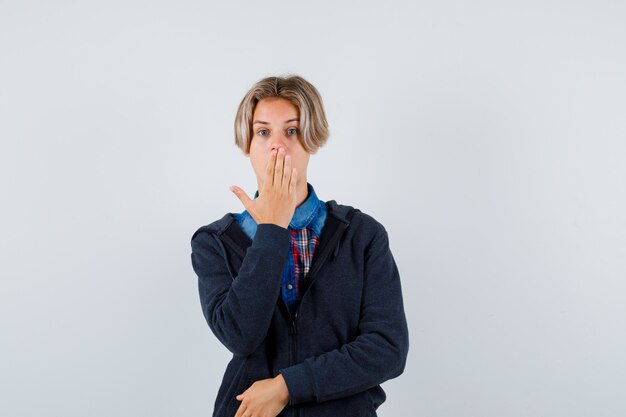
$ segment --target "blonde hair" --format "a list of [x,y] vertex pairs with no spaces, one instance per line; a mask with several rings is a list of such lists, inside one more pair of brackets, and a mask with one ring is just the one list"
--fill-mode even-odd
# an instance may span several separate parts
[[261,99],[272,98],[282,98],[288,100],[298,109],[301,134],[298,137],[303,148],[311,154],[316,152],[318,148],[325,144],[329,136],[328,125],[324,111],[322,99],[317,89],[310,83],[300,76],[294,75],[286,77],[270,77],[264,78],[254,84],[244,97],[239,105],[234,124],[235,144],[248,156],[252,137],[252,120],[256,106]]

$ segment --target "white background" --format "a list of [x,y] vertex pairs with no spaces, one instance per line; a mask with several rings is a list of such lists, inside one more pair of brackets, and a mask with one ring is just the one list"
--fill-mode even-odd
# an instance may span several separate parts
[[229,355],[210,331],[203,318],[190,259],[190,237],[198,227],[243,208],[227,187],[236,183],[252,196],[257,186],[249,161],[233,144],[232,126],[238,103],[252,83],[267,75],[298,73],[314,83],[325,100],[331,131],[329,144],[311,159],[308,175],[320,198],[356,206],[385,224],[402,279],[412,347],[404,375],[384,384],[389,400],[379,408],[380,417],[626,416],[626,45],[626,7],[623,1],[518,1],[345,2],[69,1],[0,1],[0,278],[0,416],[208,416]]

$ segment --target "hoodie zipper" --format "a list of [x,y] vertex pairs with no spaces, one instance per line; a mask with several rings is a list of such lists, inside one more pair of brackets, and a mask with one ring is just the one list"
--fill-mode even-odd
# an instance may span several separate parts
[[[297,364],[298,358],[297,325],[297,319],[300,308],[305,297],[317,274],[326,262],[330,254],[333,253],[335,258],[339,249],[334,247],[338,245],[339,241],[348,225],[347,223],[341,222],[335,231],[331,239],[326,246],[313,267],[309,272],[307,278],[308,282],[305,287],[302,297],[298,303],[293,318],[283,299],[283,304],[291,322],[290,328],[291,346],[292,347],[291,354],[290,366]],[[294,416],[299,416],[299,410],[294,408],[293,413]]]
[[297,317],[304,298],[315,278],[322,267],[327,261],[330,254],[333,253],[337,254],[337,249],[335,247],[347,227],[346,223],[342,222],[337,228],[331,239],[328,243],[324,250],[311,270],[307,277],[308,282],[305,288],[305,291],[297,306],[293,318],[290,312],[285,301],[283,299],[283,303],[290,322],[290,335],[292,340],[291,347],[292,345],[290,365],[295,365],[298,360],[297,326]]

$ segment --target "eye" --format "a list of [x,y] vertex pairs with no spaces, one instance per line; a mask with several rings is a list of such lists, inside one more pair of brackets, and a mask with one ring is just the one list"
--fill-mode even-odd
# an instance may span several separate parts
[[261,129],[257,131],[257,134],[261,136],[265,136],[269,134],[267,129]]
[[295,128],[291,128],[287,130],[288,135],[296,135],[297,133],[297,129]]

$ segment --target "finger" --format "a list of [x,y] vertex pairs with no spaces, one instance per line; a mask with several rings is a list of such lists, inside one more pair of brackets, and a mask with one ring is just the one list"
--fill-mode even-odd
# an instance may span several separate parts
[[276,149],[272,149],[266,168],[264,184],[263,187],[265,188],[273,185],[274,171],[274,169],[277,153]]
[[237,411],[234,417],[239,417],[243,416],[244,413],[246,409],[242,402],[237,410]]
[[289,191],[294,197],[295,198],[296,189],[297,181],[297,169],[294,167],[292,170],[290,182],[289,187]]
[[244,390],[241,394],[240,394],[236,396],[237,399],[241,401],[241,400],[245,398],[245,396],[249,389]]
[[274,186],[279,187],[281,186],[282,182],[283,169],[285,168],[283,166],[284,162],[285,152],[284,148],[281,147],[278,152],[278,154],[274,171],[274,183],[273,181]]
[[248,209],[250,202],[252,201],[244,191],[240,188],[236,186],[231,186],[230,189],[233,193],[237,196],[244,206],[244,208]]
[[282,180],[282,185],[283,187],[288,189],[290,184],[290,179],[292,170],[291,169],[291,159],[290,155],[286,155],[285,158],[284,166],[284,170]]

